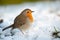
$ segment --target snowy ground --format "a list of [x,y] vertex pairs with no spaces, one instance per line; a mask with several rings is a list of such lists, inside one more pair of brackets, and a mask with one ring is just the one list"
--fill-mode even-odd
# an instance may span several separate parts
[[[56,40],[60,40],[59,38],[55,38],[53,39],[52,35],[51,37],[52,33],[52,32],[56,31],[54,29],[54,25],[59,32],[60,28],[60,3],[58,2],[46,2],[48,3],[44,2],[40,2],[42,3],[39,2],[37,3],[25,3],[17,5],[10,5],[6,6],[8,5],[2,6],[0,6],[0,18],[4,19],[4,21],[1,25],[0,23],[0,40],[53,40],[51,39]],[[31,27],[24,36],[18,29],[13,30],[14,35],[12,36],[11,37],[10,29],[8,29],[3,32],[2,33],[2,29],[12,24],[13,24],[14,18],[18,15],[19,15],[22,10],[28,8],[36,12],[32,13],[32,14],[34,18],[34,22]]]

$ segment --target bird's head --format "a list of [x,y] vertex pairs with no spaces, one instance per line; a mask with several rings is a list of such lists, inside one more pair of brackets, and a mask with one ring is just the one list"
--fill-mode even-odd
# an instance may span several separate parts
[[26,10],[23,10],[21,14],[29,18],[32,23],[33,21],[32,11],[33,12],[35,12],[29,9],[24,9]]

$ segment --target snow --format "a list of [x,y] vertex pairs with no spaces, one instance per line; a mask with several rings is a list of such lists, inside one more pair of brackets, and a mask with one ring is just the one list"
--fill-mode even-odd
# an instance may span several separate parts
[[[0,40],[52,40],[53,38],[51,35],[53,34],[51,34],[54,30],[55,32],[54,27],[55,26],[59,32],[60,28],[60,24],[59,26],[60,22],[60,16],[57,15],[60,15],[60,10],[59,6],[60,8],[59,2],[40,2],[42,3],[39,2],[37,3],[26,3],[15,5],[10,5],[0,6],[0,18],[4,19],[4,21],[1,25],[0,23]],[[34,20],[33,24],[32,24],[30,29],[27,31],[25,35],[22,34],[20,30],[16,29],[15,29],[11,32],[15,35],[11,36],[10,30],[12,29],[8,29],[2,32],[2,29],[14,23],[14,18],[18,15],[19,15],[22,10],[26,9],[27,8],[28,8],[36,12],[32,13]],[[56,40],[60,40],[59,38],[55,38],[53,39]]]

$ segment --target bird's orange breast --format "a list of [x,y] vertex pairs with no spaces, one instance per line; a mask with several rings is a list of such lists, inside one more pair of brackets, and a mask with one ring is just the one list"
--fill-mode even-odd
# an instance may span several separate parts
[[30,20],[32,23],[33,21],[33,17],[31,13],[28,13],[27,16]]

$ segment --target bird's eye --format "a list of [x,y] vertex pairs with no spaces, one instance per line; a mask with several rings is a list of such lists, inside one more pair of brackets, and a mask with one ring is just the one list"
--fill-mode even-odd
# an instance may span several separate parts
[[29,12],[30,11],[26,12],[29,13]]

